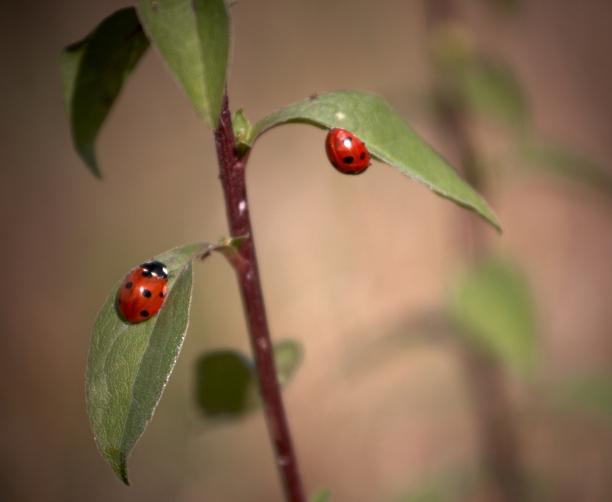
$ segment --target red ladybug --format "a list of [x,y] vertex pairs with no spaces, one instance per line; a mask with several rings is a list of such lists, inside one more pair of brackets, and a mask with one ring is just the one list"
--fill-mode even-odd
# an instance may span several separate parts
[[164,264],[157,261],[152,261],[144,263],[130,271],[124,280],[117,294],[117,308],[122,318],[129,323],[138,323],[147,320],[156,314],[164,303],[167,292],[168,272]]
[[362,173],[370,166],[370,154],[364,143],[351,132],[340,128],[333,128],[328,133],[326,139],[326,153],[332,165],[340,172],[344,174],[355,175]]

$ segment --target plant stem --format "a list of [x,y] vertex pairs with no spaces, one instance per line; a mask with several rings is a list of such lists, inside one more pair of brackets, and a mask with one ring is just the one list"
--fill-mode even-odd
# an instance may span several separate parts
[[215,132],[215,141],[230,233],[232,237],[247,236],[238,251],[244,260],[243,265],[236,270],[252,348],[254,355],[257,377],[269,434],[273,444],[277,465],[283,484],[286,499],[291,502],[302,502],[304,498],[302,484],[278,382],[265,308],[249,212],[245,177],[248,154],[240,158],[236,152],[236,146],[228,100],[225,94],[223,101],[218,127]]

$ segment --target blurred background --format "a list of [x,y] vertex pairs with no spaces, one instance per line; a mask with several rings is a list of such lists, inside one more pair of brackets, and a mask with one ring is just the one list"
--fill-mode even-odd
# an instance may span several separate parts
[[[234,34],[229,103],[254,120],[286,104],[332,89],[355,88],[383,94],[412,126],[458,166],[471,148],[484,175],[477,182],[500,217],[505,232],[499,237],[472,216],[380,163],[356,178],[340,177],[324,157],[324,131],[299,124],[276,129],[259,141],[249,164],[250,203],[273,338],[291,337],[303,346],[304,360],[283,393],[308,492],[327,487],[337,501],[462,500],[612,500],[612,309],[610,164],[612,160],[612,66],[609,29],[612,4],[605,0],[456,1],[450,17],[425,1],[240,0],[231,7]],[[110,288],[135,264],[174,245],[224,236],[226,224],[211,133],[200,121],[154,51],[149,51],[126,85],[96,144],[104,181],[95,181],[74,152],[62,101],[58,66],[60,49],[88,33],[103,18],[128,2],[3,1],[0,19],[1,89],[2,95],[0,197],[4,299],[0,304],[0,425],[0,499],[10,501],[209,501],[281,500],[281,491],[262,415],[257,412],[230,422],[210,421],[196,405],[194,364],[203,351],[226,348],[249,351],[238,291],[230,268],[218,256],[197,267],[191,324],[183,351],[156,415],[130,459],[132,487],[122,486],[96,450],[85,413],[83,380],[91,325]],[[457,47],[461,57],[485,57],[510,69],[521,90],[524,110],[513,124],[485,116],[498,102],[455,94],[449,109],[461,119],[449,127],[443,95],[453,74],[444,63]],[[536,137],[552,138],[556,155],[513,155]]]

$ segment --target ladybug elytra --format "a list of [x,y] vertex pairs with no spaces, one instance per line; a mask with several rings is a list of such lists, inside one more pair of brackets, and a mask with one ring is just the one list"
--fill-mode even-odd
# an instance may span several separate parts
[[117,307],[121,316],[126,322],[134,324],[147,320],[156,314],[163,305],[167,293],[168,271],[163,263],[156,261],[150,261],[142,264],[130,271],[123,281],[117,295]]
[[370,166],[370,154],[364,143],[351,132],[340,128],[333,128],[328,133],[326,139],[326,151],[328,158],[333,166],[340,172],[344,174],[355,175],[362,173]]

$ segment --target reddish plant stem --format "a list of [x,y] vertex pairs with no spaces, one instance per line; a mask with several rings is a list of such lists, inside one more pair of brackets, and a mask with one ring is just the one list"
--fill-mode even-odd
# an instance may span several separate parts
[[231,237],[247,236],[238,251],[243,259],[241,267],[235,268],[240,290],[253,352],[255,360],[256,372],[269,434],[273,444],[277,465],[283,484],[286,499],[291,502],[301,502],[305,500],[300,476],[276,372],[271,341],[266,314],[249,212],[245,177],[248,154],[242,157],[238,157],[227,96],[225,94],[218,126],[215,132],[215,141],[220,171],[220,178],[224,195]]

